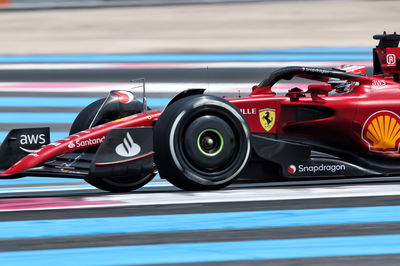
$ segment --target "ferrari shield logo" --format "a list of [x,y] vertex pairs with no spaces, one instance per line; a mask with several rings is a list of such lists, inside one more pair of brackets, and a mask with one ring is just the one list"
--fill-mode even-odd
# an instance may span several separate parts
[[265,108],[267,109],[260,109],[259,112],[259,116],[260,122],[262,126],[267,132],[271,130],[273,127],[275,123],[276,118],[275,109]]

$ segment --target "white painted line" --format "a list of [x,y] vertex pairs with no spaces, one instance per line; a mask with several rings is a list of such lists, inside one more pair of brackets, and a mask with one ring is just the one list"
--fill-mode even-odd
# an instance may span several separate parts
[[[90,190],[94,190],[98,189],[88,184],[82,183],[84,184],[76,185],[70,185],[50,186],[28,187],[30,186],[24,187],[19,187],[11,188],[13,187],[1,188],[0,186],[0,194],[8,194],[12,193],[17,194],[25,193],[40,192],[44,192],[69,191]],[[164,181],[159,181],[155,182],[151,182],[145,185],[144,187],[169,187],[174,186],[169,183],[170,182]]]
[[400,195],[400,185],[386,184],[376,184],[372,185],[344,185],[331,187],[303,188],[262,188],[240,189],[228,189],[216,191],[198,192],[181,192],[159,193],[152,193],[150,198],[148,193],[144,194],[106,195],[102,199],[121,201],[125,202],[131,206],[154,205],[176,204],[199,203],[228,202],[269,201],[282,200],[305,199],[332,198],[378,196]]
[[[132,84],[128,83],[0,83],[0,91],[25,92],[104,92],[108,92],[111,90],[132,90]],[[177,93],[190,88],[205,88],[207,93],[226,92],[236,92],[240,91],[242,95],[249,94],[253,86],[258,84],[258,82],[250,83],[212,83],[208,84],[207,81],[199,83],[146,83],[146,92],[155,93]],[[307,86],[304,84],[295,84],[287,83],[285,84],[277,84],[273,89],[277,91],[286,90],[294,86]],[[140,95],[142,91],[139,89],[133,90]]]
[[43,192],[67,191],[75,191],[84,190],[97,189],[90,185],[78,185],[76,186],[66,186],[68,187],[62,186],[50,186],[34,187],[28,188],[30,187],[22,188],[6,189],[2,189],[0,190],[0,194],[6,194],[13,193],[17,194],[22,193]]
[[85,202],[100,202],[98,201],[111,202],[108,204],[98,204],[79,206],[53,207],[39,208],[34,209],[30,208],[14,210],[0,210],[0,212],[45,210],[52,209],[67,209],[92,208],[140,206],[178,204],[206,203],[267,201],[271,201],[282,200],[341,198],[384,196],[400,196],[400,184],[374,184],[372,185],[352,185],[321,188],[262,188],[240,189],[228,189],[216,191],[196,192],[187,192],[183,191],[173,192],[149,192],[141,193],[140,191],[127,194],[110,195],[87,197],[83,198]]
[[303,66],[326,67],[332,67],[339,66],[343,64],[348,64],[366,66],[370,67],[373,64],[369,61],[358,61],[354,62],[336,61],[269,61],[267,62],[210,62],[188,63],[185,62],[181,63],[50,63],[36,64],[32,63],[12,64],[0,64],[0,70],[63,70],[86,69],[169,69],[173,68],[178,69],[205,69],[208,67],[209,69],[218,68],[275,68],[289,66]]

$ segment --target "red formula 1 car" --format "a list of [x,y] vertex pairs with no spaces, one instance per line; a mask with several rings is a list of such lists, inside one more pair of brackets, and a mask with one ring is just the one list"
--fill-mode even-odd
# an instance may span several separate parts
[[[50,176],[82,178],[100,189],[116,192],[135,190],[148,182],[158,173],[178,187],[189,190],[216,189],[224,187],[239,178],[266,180],[270,178],[317,178],[400,175],[400,84],[399,80],[400,68],[400,35],[393,34],[374,35],[380,44],[373,49],[374,63],[374,76],[365,76],[365,67],[344,67],[337,69],[326,69],[306,67],[288,67],[277,70],[253,89],[249,97],[235,98],[223,98],[204,94],[202,89],[187,90],[175,96],[163,111],[149,110],[128,91],[112,91],[108,97],[90,104],[78,115],[71,128],[70,136],[49,144],[49,128],[16,129],[11,131],[0,148],[0,178],[15,178],[25,176]],[[301,77],[312,81],[306,91],[296,88],[290,88],[285,96],[277,96],[273,91],[274,84],[280,80]]]

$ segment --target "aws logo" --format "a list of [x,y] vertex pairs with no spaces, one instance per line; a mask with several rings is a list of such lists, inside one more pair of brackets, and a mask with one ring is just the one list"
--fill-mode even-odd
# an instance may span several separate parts
[[30,149],[22,147],[25,146],[29,146],[40,145],[44,145],[46,142],[46,135],[44,134],[22,134],[24,135],[20,135],[20,140],[19,138],[20,145],[20,149],[28,153],[31,153],[38,149],[39,147],[35,149]]
[[396,152],[399,150],[400,134],[400,117],[396,113],[386,110],[376,112],[369,117],[364,124],[361,135],[363,140],[369,145],[369,150],[375,152]]

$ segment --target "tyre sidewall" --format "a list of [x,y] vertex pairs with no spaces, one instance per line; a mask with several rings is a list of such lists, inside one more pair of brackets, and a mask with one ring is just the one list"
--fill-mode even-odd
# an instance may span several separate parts
[[[168,172],[168,179],[179,187],[199,189],[214,189],[223,187],[231,183],[243,170],[250,159],[251,145],[250,131],[246,120],[236,106],[219,97],[206,95],[199,96],[197,95],[185,98],[178,101],[165,110],[155,127],[155,137],[156,163],[162,164],[159,166],[160,172]],[[239,143],[237,151],[232,160],[232,164],[228,166],[225,170],[219,172],[219,176],[212,173],[206,173],[199,171],[189,163],[182,150],[181,137],[186,127],[197,117],[204,115],[213,115],[221,118],[231,126],[236,133]],[[157,154],[157,151],[163,154]]]

